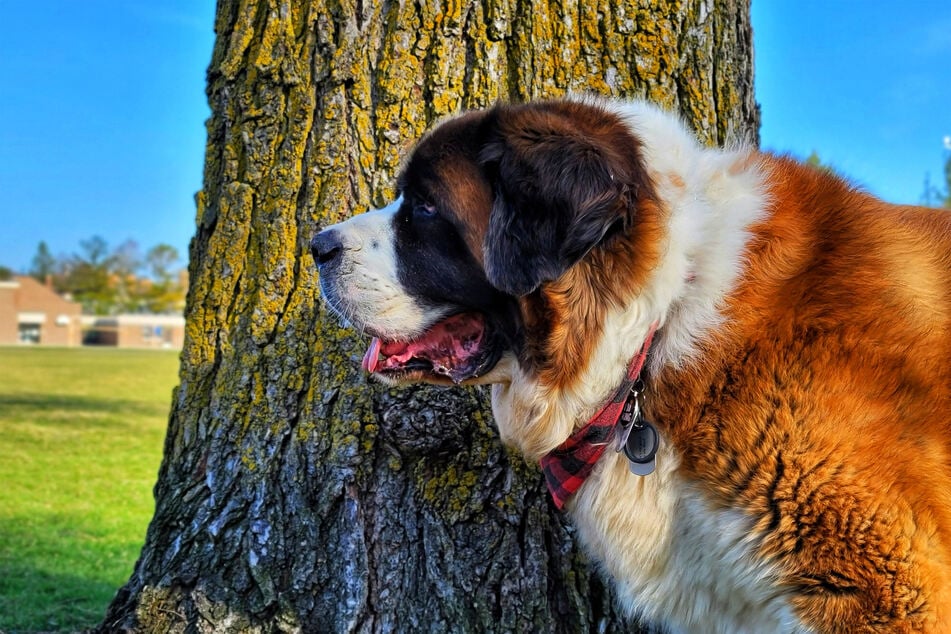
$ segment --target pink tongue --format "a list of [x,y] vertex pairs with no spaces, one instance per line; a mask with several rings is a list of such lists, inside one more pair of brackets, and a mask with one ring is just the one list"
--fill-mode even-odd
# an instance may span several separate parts
[[398,369],[415,358],[428,360],[433,366],[433,372],[453,377],[459,373],[464,373],[468,365],[478,353],[484,332],[484,322],[480,316],[472,313],[464,313],[455,315],[439,322],[418,338],[409,342],[383,342],[378,338],[373,338],[363,360],[363,368],[371,373],[381,370]]
[[363,359],[363,368],[370,373],[374,373],[378,365],[381,346],[381,341],[378,337],[373,337],[369,347]]

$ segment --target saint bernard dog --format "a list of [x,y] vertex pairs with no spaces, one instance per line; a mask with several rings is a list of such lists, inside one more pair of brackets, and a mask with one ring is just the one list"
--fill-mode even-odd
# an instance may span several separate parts
[[509,105],[464,114],[440,124],[417,144],[398,179],[398,198],[388,206],[322,230],[311,243],[325,300],[344,320],[372,337],[363,366],[388,383],[491,384],[494,415],[503,440],[543,466],[555,503],[570,512],[584,545],[614,581],[627,612],[676,632],[951,632],[951,213],[884,203],[828,172],[750,148],[724,150],[701,146],[677,118],[643,102],[574,99]]

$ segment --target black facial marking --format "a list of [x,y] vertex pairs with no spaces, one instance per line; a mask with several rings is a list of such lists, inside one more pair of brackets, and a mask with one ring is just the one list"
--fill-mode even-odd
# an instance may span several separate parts
[[493,185],[495,199],[485,240],[485,268],[489,279],[497,287],[515,296],[525,296],[545,282],[557,279],[592,249],[628,226],[635,196],[646,191],[646,184],[640,168],[637,142],[617,118],[598,108],[581,104],[554,102],[516,106],[499,106],[490,112],[483,124],[486,139],[479,156],[482,168]]
[[394,218],[395,246],[398,278],[403,289],[420,303],[430,307],[452,306],[462,310],[474,310],[487,313],[495,312],[507,305],[512,300],[490,284],[480,266],[471,253],[454,223],[432,203],[422,201],[411,193],[404,191],[404,202]]

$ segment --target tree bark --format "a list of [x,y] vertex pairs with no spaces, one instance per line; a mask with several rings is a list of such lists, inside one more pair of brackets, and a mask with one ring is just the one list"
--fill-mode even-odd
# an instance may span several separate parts
[[415,138],[440,117],[495,102],[586,91],[644,97],[680,111],[701,137],[713,144],[756,139],[759,113],[753,100],[751,33],[747,0],[550,2],[545,0],[460,0],[439,4],[417,0],[218,0],[215,49],[208,73],[210,117],[203,190],[197,194],[197,232],[191,244],[187,334],[155,496],[156,510],[134,573],[115,599],[98,631],[189,632],[528,632],[638,631],[617,612],[610,591],[574,543],[571,525],[549,502],[539,471],[501,447],[492,426],[486,391],[426,388],[393,390],[367,382],[360,369],[361,337],[343,328],[322,306],[308,242],[320,227],[389,200],[399,163]]

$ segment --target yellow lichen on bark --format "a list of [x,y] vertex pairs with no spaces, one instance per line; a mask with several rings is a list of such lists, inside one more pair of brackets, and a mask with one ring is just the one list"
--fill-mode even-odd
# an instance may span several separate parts
[[470,508],[472,493],[472,487],[476,485],[478,479],[472,470],[461,472],[453,465],[446,470],[434,473],[422,467],[417,480],[421,496],[429,503],[433,505],[455,521],[465,519],[467,515],[479,510]]
[[[255,35],[254,20],[258,5],[257,0],[243,0],[237,4],[236,18],[233,26],[218,24],[216,29],[219,33],[230,32],[225,55],[218,68],[223,75],[229,79],[234,78],[243,66],[245,53],[250,45]],[[218,19],[224,19],[225,13],[221,12]]]
[[180,634],[186,631],[187,621],[178,610],[182,597],[181,591],[175,589],[146,586],[141,592],[137,613],[138,620],[145,631],[160,632],[171,634]]
[[216,354],[216,346],[227,341],[229,316],[227,312],[239,279],[242,275],[246,261],[243,252],[249,241],[254,198],[251,187],[243,183],[230,183],[223,190],[218,203],[218,218],[223,219],[209,238],[206,248],[207,257],[201,262],[205,265],[197,271],[192,270],[192,291],[186,323],[186,345],[183,351],[183,363],[195,368],[204,367],[212,361]]

